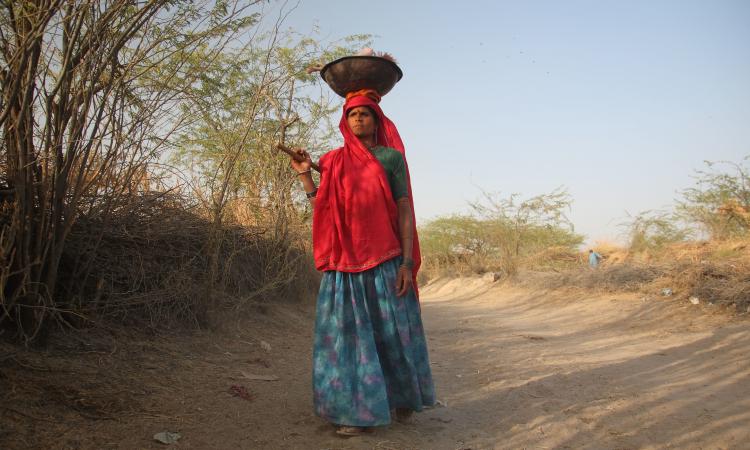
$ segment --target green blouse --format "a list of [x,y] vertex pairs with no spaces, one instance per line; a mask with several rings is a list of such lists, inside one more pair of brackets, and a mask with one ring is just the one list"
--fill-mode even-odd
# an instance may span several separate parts
[[381,146],[376,146],[370,149],[374,157],[380,162],[384,169],[387,176],[394,200],[398,200],[399,198],[408,197],[408,192],[406,168],[403,156],[396,150],[392,148]]

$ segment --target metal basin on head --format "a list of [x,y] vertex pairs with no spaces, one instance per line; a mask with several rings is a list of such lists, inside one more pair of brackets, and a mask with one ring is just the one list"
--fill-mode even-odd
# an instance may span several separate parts
[[403,76],[401,69],[392,61],[378,56],[347,56],[326,64],[321,71],[321,76],[334,92],[345,98],[347,93],[367,88],[376,90],[382,96],[388,93]]

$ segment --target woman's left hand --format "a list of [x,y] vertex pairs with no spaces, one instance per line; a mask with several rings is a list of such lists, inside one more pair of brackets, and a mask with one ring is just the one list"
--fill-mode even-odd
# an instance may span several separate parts
[[404,266],[400,266],[398,271],[396,284],[397,296],[401,297],[407,294],[412,287],[412,272],[409,268]]

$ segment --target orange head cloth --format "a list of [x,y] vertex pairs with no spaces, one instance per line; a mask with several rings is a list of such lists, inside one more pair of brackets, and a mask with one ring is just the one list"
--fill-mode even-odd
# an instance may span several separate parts
[[347,93],[346,98],[347,103],[351,98],[358,96],[365,96],[371,98],[374,102],[379,103],[381,99],[381,95],[377,91],[373,89],[366,88],[360,90]]

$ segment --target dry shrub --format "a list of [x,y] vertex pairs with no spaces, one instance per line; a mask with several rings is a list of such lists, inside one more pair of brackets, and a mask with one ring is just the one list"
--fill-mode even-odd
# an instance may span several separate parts
[[599,253],[604,255],[605,254],[612,254],[623,251],[624,249],[622,246],[614,242],[609,241],[605,240],[597,240],[594,244],[593,249]]
[[730,264],[743,264],[750,260],[750,238],[744,239],[737,239],[718,241],[701,241],[676,244],[669,248],[668,250],[657,255],[658,259],[663,261],[673,259],[677,261],[687,261],[698,263],[709,261],[722,262]]
[[552,246],[525,257],[521,262],[521,266],[531,270],[548,270],[557,271],[569,269],[580,265],[582,260],[580,254],[569,247],[563,246]]
[[[615,243],[607,241],[596,241],[592,249],[604,257],[604,264],[614,264],[627,261],[631,256],[629,250]],[[588,259],[587,251],[581,254],[581,261],[586,262]]]
[[676,288],[687,295],[694,295],[706,301],[718,303],[735,303],[743,294],[743,285],[750,281],[750,242],[747,238],[718,241],[700,241],[675,244],[661,252],[651,254],[652,264],[661,265],[669,267],[670,275]]
[[306,250],[294,241],[277,239],[266,229],[258,227],[223,226],[220,252],[221,276],[217,283],[208,279],[209,254],[206,250],[214,224],[189,207],[185,199],[175,193],[148,193],[129,195],[123,204],[117,205],[106,215],[91,214],[82,216],[73,228],[61,266],[62,278],[61,292],[67,322],[80,327],[82,318],[123,322],[144,322],[155,328],[168,327],[178,324],[205,325],[211,314],[227,307],[238,308],[248,304],[286,296],[297,298],[310,284],[292,284],[295,279],[309,280],[316,278]]
[[558,273],[544,276],[536,275],[529,280],[527,273],[519,278],[522,284],[549,289],[555,289],[565,287],[572,287],[615,292],[616,291],[637,291],[647,286],[665,274],[663,268],[647,265],[627,263],[623,264],[613,264],[595,269],[573,269]]
[[60,288],[68,309],[89,317],[124,317],[139,309],[158,321],[172,313],[175,320],[195,319],[195,303],[199,300],[189,292],[202,277],[196,275],[205,264],[201,250],[207,235],[207,227],[201,219],[184,208],[182,199],[173,195],[148,193],[125,197],[122,204],[113,206],[109,214],[99,214],[96,209],[79,218],[72,230],[61,264],[62,282]]
[[495,260],[491,260],[483,255],[458,253],[456,254],[439,254],[427,251],[427,254],[423,248],[422,263],[418,276],[418,281],[422,284],[426,284],[428,281],[443,277],[452,278],[464,276],[471,276],[492,271],[502,271],[500,266]]
[[621,264],[612,264],[604,266],[595,270],[590,270],[580,273],[577,278],[579,283],[582,287],[591,288],[599,287],[611,291],[636,291],[653,282],[664,275],[665,271],[663,267],[634,263],[625,263]]
[[738,273],[737,268],[729,265],[719,265],[710,264],[684,272],[677,280],[685,286],[685,290],[690,295],[716,304],[727,305],[735,305],[739,311],[746,311],[750,305],[750,278],[748,274],[748,267],[744,268],[743,273]]
[[[614,292],[620,291],[635,292],[641,291],[659,295],[663,288],[670,288],[677,298],[697,297],[701,302],[734,307],[740,312],[750,311],[750,241],[739,239],[728,241],[707,241],[674,243],[657,251],[653,250],[634,253],[614,246],[597,245],[593,248],[605,257],[603,264],[596,269],[591,269],[582,261],[578,267],[560,272],[554,271],[524,270],[514,280],[521,285],[536,288],[555,289],[567,287]],[[535,269],[545,269],[544,264],[537,262]],[[540,259],[545,255],[539,254]]]

